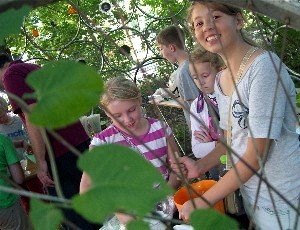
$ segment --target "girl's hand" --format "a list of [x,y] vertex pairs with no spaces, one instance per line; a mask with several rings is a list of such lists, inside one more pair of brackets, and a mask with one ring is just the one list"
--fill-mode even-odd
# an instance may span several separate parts
[[[182,207],[179,211],[179,216],[183,221],[188,222],[190,220],[190,216],[191,214],[195,209],[191,200],[185,202]],[[200,198],[194,198],[194,202],[196,206],[196,209],[205,209],[210,208],[210,206]]]
[[55,184],[50,175],[48,171],[48,167],[46,161],[38,161],[37,164],[38,166],[37,175],[42,184],[47,187],[54,187],[55,185]]
[[176,175],[181,175],[181,172],[185,178],[186,177],[188,170],[186,168],[184,163],[180,163],[180,158],[178,158],[179,163],[171,161],[169,161],[170,165],[170,166]]
[[190,218],[190,214],[194,211],[194,208],[192,203],[189,199],[189,201],[185,202],[182,207],[179,211],[179,218],[180,218],[185,222],[189,222]]
[[[179,164],[175,163],[177,162],[170,161],[170,165],[173,171],[177,174],[183,173],[184,177],[188,179],[197,178],[202,175],[202,164],[199,164],[202,162],[196,161],[186,156],[184,156],[179,158],[178,159]],[[181,173],[180,171],[181,169]]]
[[213,141],[207,130],[203,130],[199,131],[195,130],[193,134],[196,140],[198,140],[198,141],[203,143],[206,142],[211,142]]

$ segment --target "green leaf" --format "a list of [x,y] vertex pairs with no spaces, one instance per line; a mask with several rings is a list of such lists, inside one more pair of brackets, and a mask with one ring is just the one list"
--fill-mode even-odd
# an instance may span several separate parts
[[300,93],[297,93],[296,98],[296,105],[299,109],[300,107]]
[[30,115],[30,121],[37,125],[49,128],[58,128],[63,127],[78,120],[79,117],[88,111],[99,102],[99,98],[103,88],[103,81],[94,69],[88,66],[73,62],[62,60],[48,63],[40,69],[31,73],[27,79],[27,83],[34,89],[37,96],[38,103],[33,109]]
[[28,15],[31,9],[31,7],[27,6],[23,6],[23,7],[17,10],[13,9],[10,9],[2,13],[0,13],[0,32],[1,30],[0,37],[0,42],[2,42],[4,38],[5,38],[10,34],[19,33],[23,20],[24,16]]
[[141,220],[136,220],[138,221],[133,221],[129,222],[129,223],[126,227],[126,229],[131,230],[150,230],[150,228],[149,223],[147,223]]
[[57,230],[60,224],[63,220],[64,219],[62,211],[56,208],[54,204],[45,203],[40,201],[40,200],[33,198],[31,198],[30,205],[31,205],[30,216],[31,221],[35,229],[52,230]]
[[191,218],[190,222],[191,224],[195,229],[208,230],[214,229],[215,230],[232,230],[239,229],[238,227],[238,223],[233,219],[227,216],[220,213],[214,209],[201,209],[195,211],[191,214]]
[[[156,203],[163,199],[168,195],[174,192],[168,185],[160,173],[150,162],[146,160],[138,153],[127,147],[116,145],[101,145],[82,155],[79,161],[78,166],[90,176],[93,186],[89,191],[79,196],[73,197],[73,203],[75,210],[86,218],[92,221],[97,221],[101,224],[107,216],[118,210],[137,215],[141,217],[152,211]],[[156,188],[159,183],[159,189]]]

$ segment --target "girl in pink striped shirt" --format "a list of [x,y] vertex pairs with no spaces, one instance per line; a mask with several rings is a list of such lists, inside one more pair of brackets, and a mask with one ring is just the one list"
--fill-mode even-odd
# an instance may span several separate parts
[[[101,98],[100,104],[104,109],[107,116],[111,118],[112,124],[100,133],[95,134],[91,142],[90,148],[103,144],[111,144],[111,143],[123,145],[130,147],[135,150],[147,160],[151,162],[161,173],[170,186],[176,189],[180,186],[180,182],[175,174],[169,171],[168,166],[170,161],[175,162],[175,152],[179,153],[174,137],[170,128],[166,123],[153,118],[147,118],[142,116],[141,108],[142,102],[141,94],[138,88],[132,81],[122,77],[116,77],[107,81],[105,85],[105,91]],[[80,192],[86,192],[91,186],[89,177],[84,173],[81,181]],[[121,224],[126,224],[131,218],[122,214],[116,214]]]

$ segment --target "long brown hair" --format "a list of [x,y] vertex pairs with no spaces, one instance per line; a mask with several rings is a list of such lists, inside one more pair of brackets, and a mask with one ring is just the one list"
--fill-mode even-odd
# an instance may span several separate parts
[[[243,20],[246,21],[246,20],[241,9],[236,7],[231,6],[226,4],[218,3],[214,1],[210,0],[193,0],[189,8],[187,10],[187,16],[186,20],[188,24],[188,27],[191,33],[194,34],[194,24],[192,20],[192,14],[195,7],[198,4],[206,6],[210,9],[222,12],[228,15],[233,16],[240,14]],[[241,30],[241,35],[243,40],[247,43],[253,46],[257,46],[257,44],[247,36],[243,30]]]

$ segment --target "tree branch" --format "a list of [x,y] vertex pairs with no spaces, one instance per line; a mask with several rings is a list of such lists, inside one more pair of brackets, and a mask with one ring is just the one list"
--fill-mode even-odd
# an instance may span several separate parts
[[217,2],[229,4],[234,6],[243,8],[254,11],[255,12],[263,14],[276,20],[283,23],[283,24],[291,26],[291,27],[296,29],[300,29],[300,13],[299,8],[300,4],[299,2],[289,1],[285,1],[263,0],[216,0]]

